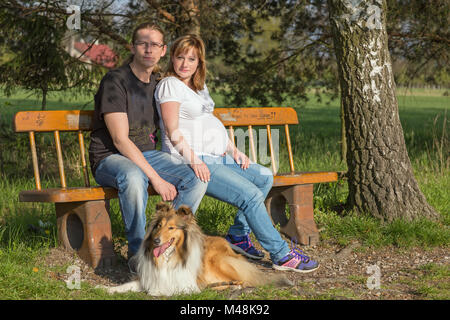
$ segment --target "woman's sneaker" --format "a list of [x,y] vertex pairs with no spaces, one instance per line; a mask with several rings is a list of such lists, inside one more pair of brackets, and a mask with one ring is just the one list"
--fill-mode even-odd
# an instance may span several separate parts
[[225,238],[230,244],[231,248],[236,252],[244,255],[249,258],[259,260],[263,258],[264,257],[264,253],[258,250],[254,247],[248,234],[244,236],[235,236],[228,234]]
[[299,249],[294,247],[288,254],[277,262],[272,265],[273,268],[277,270],[288,271],[292,271],[302,273],[306,273],[314,271],[319,268],[319,263],[311,259],[307,256],[303,254],[303,252]]

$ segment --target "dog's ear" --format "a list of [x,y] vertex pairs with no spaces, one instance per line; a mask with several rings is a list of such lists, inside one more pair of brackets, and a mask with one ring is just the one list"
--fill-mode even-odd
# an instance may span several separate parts
[[164,202],[160,202],[156,204],[156,211],[169,211],[171,207],[170,205]]
[[179,207],[179,208],[176,212],[176,214],[180,215],[183,219],[188,220],[189,220],[194,217],[193,216],[192,210],[187,206],[183,205]]

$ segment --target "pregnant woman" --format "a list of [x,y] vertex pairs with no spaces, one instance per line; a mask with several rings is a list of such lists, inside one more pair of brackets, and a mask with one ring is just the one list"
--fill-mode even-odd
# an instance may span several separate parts
[[164,78],[158,84],[155,93],[162,135],[162,151],[170,153],[173,157],[189,164],[199,179],[208,184],[206,194],[210,196],[236,206],[238,211],[233,224],[230,228],[226,237],[234,250],[254,259],[261,259],[265,255],[256,249],[251,242],[249,235],[251,230],[263,248],[269,252],[274,269],[301,272],[311,272],[318,268],[318,263],[307,256],[298,248],[290,248],[274,227],[264,205],[264,201],[273,183],[273,173],[267,168],[255,163],[251,163],[246,155],[237,149],[228,137],[225,127],[213,114],[214,104],[205,82],[206,74],[205,47],[201,38],[195,35],[186,35],[177,39],[171,47],[169,66]]

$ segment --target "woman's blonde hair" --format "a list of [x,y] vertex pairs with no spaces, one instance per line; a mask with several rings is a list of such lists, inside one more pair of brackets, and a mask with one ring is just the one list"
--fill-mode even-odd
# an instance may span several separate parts
[[195,49],[199,62],[197,69],[192,77],[192,83],[195,91],[203,90],[205,82],[206,74],[205,46],[203,40],[198,36],[193,34],[189,34],[180,37],[175,40],[171,47],[170,52],[170,60],[164,77],[173,76],[178,77],[174,69],[172,59],[182,53],[184,53],[193,48]]

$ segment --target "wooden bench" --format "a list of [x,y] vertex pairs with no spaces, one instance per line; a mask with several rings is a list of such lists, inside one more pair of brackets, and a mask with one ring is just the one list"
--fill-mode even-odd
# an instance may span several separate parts
[[[117,189],[90,185],[83,132],[92,130],[91,122],[94,111],[61,110],[59,111],[26,111],[16,113],[14,119],[15,132],[28,132],[30,143],[36,189],[19,192],[19,200],[23,202],[41,202],[54,203],[57,217],[58,240],[60,245],[67,249],[76,250],[80,257],[94,268],[110,266],[115,263],[109,214],[109,200],[117,197]],[[267,132],[272,169],[274,173],[274,184],[266,200],[266,206],[274,224],[280,223],[281,232],[305,245],[316,244],[319,240],[319,234],[313,216],[313,184],[317,183],[338,181],[338,172],[296,172],[295,170],[288,126],[299,124],[295,109],[284,108],[218,108],[213,112],[228,128],[230,136],[235,140],[235,127],[248,127],[250,159],[256,161],[256,156],[253,130],[255,126],[264,126]],[[57,188],[42,189],[35,138],[35,132],[53,132],[61,186]],[[74,131],[78,137],[80,153],[80,161],[84,179],[84,186],[68,187],[66,181],[63,160],[63,152],[60,140],[60,132]],[[290,171],[286,173],[277,173],[274,146],[271,135],[271,126],[284,126],[288,151]],[[150,195],[158,194],[149,186],[148,191]],[[286,204],[289,208],[290,218],[286,216]]]

